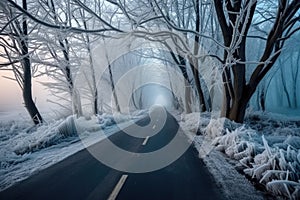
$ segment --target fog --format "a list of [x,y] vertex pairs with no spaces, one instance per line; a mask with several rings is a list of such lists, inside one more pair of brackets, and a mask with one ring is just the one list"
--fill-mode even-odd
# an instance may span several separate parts
[[[23,104],[22,93],[21,89],[17,83],[18,82],[5,78],[7,77],[14,78],[12,72],[8,71],[4,71],[0,70],[0,89],[1,93],[0,104],[0,112],[12,112],[10,111],[24,112],[26,111]],[[47,102],[47,99],[51,98],[51,95],[47,88],[38,82],[45,82],[49,81],[49,78],[45,77],[40,77],[42,78],[37,78],[33,80],[32,85],[33,94],[33,98],[40,109],[45,112],[45,111],[49,110],[52,105]]]

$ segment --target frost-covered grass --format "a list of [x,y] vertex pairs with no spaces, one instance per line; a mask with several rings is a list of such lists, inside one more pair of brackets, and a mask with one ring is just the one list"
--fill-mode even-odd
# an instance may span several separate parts
[[[283,115],[268,113],[255,112],[248,114],[244,124],[237,124],[223,118],[215,119],[211,119],[209,114],[201,115],[200,128],[203,135],[195,137],[205,138],[198,149],[202,157],[208,155],[213,148],[226,154],[231,159],[236,161],[235,167],[241,170],[247,177],[261,185],[268,191],[276,195],[281,195],[291,199],[300,199],[300,125],[299,117],[287,117]],[[200,113],[193,113],[185,116],[181,125],[187,129],[194,132],[198,129],[197,116]]]
[[[8,120],[5,122],[0,122],[0,191],[8,187],[17,182],[25,179],[41,170],[46,168],[83,149],[87,144],[90,145],[100,141],[111,134],[119,130],[116,124],[125,126],[132,122],[127,122],[130,120],[137,120],[146,112],[142,112],[137,116],[132,116],[120,114],[110,115],[112,114],[105,114],[89,117],[81,117],[74,120],[73,116],[70,116],[65,119],[51,121],[38,127],[32,127],[31,121],[24,121]],[[83,145],[82,141],[83,140],[85,145]]]

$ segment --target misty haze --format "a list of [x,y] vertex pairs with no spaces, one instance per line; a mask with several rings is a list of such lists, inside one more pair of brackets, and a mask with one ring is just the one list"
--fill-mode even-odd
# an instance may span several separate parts
[[0,0],[0,199],[57,199],[70,200],[94,199],[125,200],[140,199],[144,200],[165,199],[185,200],[208,199],[246,200],[251,199],[300,199],[300,0],[243,0],[237,1],[219,0],[49,0]]

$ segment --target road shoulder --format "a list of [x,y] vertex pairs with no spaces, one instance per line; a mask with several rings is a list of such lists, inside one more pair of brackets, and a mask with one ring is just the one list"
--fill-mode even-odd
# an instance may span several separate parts
[[[222,153],[215,150],[212,147],[209,140],[204,140],[202,136],[198,136],[194,138],[193,143],[199,154],[199,159],[202,159],[207,168],[215,180],[216,184],[220,189],[223,196],[224,194],[224,199],[237,200],[245,199],[250,200],[255,200],[264,199],[263,193],[255,189],[253,185],[229,163],[228,163],[226,159]],[[185,132],[189,138],[193,138],[191,136],[192,133],[187,130],[183,131]]]

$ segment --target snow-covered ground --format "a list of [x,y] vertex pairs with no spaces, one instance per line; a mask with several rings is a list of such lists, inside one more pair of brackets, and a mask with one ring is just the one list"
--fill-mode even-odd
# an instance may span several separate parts
[[[41,170],[46,168],[83,149],[87,145],[96,143],[119,130],[118,126],[126,126],[142,117],[145,112],[142,112],[131,115],[133,116],[117,114],[117,115],[104,114],[89,118],[81,117],[75,120],[75,124],[72,116],[71,116],[64,120],[54,120],[36,128],[31,128],[31,122],[26,120],[18,121],[12,120],[0,121],[0,191],[1,191],[17,182],[25,179]],[[72,130],[72,129],[76,123],[76,130]],[[77,131],[78,135],[73,133]],[[65,131],[67,127],[69,131]]]
[[[253,112],[247,114],[244,125],[231,122],[225,119],[211,117],[210,113],[201,114],[199,121],[199,113],[188,114],[183,117],[180,123],[181,126],[189,136],[195,133],[199,126],[201,134],[194,139],[194,143],[199,152],[199,155],[207,165],[219,184],[224,189],[225,197],[231,199],[259,199],[260,194],[254,189],[253,184],[274,195],[285,197],[292,199],[300,199],[300,119],[299,115],[289,116],[271,113]],[[249,181],[244,178],[247,177]]]
[[[275,195],[279,194],[290,199],[299,199],[300,195],[300,119],[299,115],[289,116],[270,113],[252,112],[247,114],[245,124],[237,124],[221,118],[217,118],[218,114],[212,113],[194,113],[183,116],[176,114],[181,126],[190,138],[195,134],[200,126],[199,136],[194,137],[194,143],[201,157],[216,179],[217,185],[221,188],[226,199],[262,199],[262,193],[256,190],[253,184]],[[31,128],[31,122],[26,120],[18,121],[0,121],[0,191],[19,181],[23,180],[43,169],[48,167],[85,148],[81,140],[84,140],[84,144],[93,144],[114,133],[119,129],[116,125],[126,126],[141,117],[145,112],[130,115],[113,115],[105,114],[88,118],[82,117],[75,120],[76,128],[79,138],[72,130],[73,117],[69,117],[64,120],[53,120],[44,125],[35,128]]]

